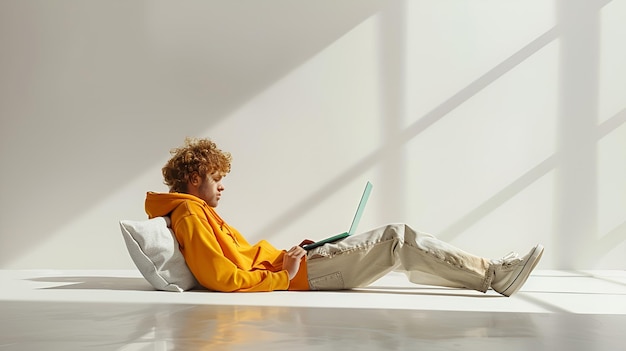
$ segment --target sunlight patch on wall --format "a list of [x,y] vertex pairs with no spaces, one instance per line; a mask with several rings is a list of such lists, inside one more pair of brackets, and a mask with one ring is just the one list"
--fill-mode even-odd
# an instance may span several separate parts
[[624,44],[623,20],[626,15],[626,1],[611,1],[601,9],[600,16],[599,89],[599,116],[598,125],[606,124],[599,133],[598,148],[597,184],[598,194],[598,229],[596,246],[593,252],[597,257],[597,264],[624,268],[624,256],[626,252],[626,127],[625,119],[626,103],[626,48]]
[[[417,214],[425,227],[436,232],[443,230],[482,204],[503,189],[554,155],[556,148],[555,138],[557,125],[556,114],[558,98],[557,85],[558,42],[552,42],[514,68],[442,118],[408,144],[410,165],[408,178],[414,180],[409,185],[407,191],[415,196],[408,203],[410,213]],[[519,215],[531,222],[536,220],[527,214]],[[543,228],[549,223],[540,223]],[[525,191],[523,187],[517,191]]]
[[600,16],[600,60],[599,67],[600,71],[599,98],[599,124],[604,122],[626,108],[626,59],[626,45],[624,45],[624,18],[626,18],[626,2],[622,1],[611,1],[601,9]]
[[[626,14],[626,2],[620,1],[612,1],[601,10],[600,49],[599,123],[605,122],[626,109],[626,59],[626,48],[623,44],[623,19]],[[599,195],[598,204],[599,208],[598,219],[599,232],[600,236],[606,235],[626,222],[626,170],[626,125],[622,122],[621,126],[611,131],[598,142],[598,189]]]
[[407,50],[408,54],[407,87],[407,125],[412,123],[478,78],[526,45],[555,26],[554,2],[541,0],[516,2],[490,0],[458,3],[454,1],[409,1],[407,12]]
[[[623,124],[598,142],[598,228],[600,236],[605,235],[620,225],[626,223],[626,124]],[[626,235],[622,238],[626,241]]]

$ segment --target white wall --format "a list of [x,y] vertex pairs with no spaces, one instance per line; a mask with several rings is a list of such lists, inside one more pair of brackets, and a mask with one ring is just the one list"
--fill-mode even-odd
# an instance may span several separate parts
[[253,242],[266,237],[278,247],[289,247],[304,237],[317,239],[347,228],[366,179],[375,185],[360,230],[392,222],[407,222],[479,255],[497,257],[542,241],[547,250],[540,268],[625,268],[626,239],[626,53],[622,37],[626,30],[626,1],[441,1],[115,1],[52,1],[4,0],[0,2],[0,82],[1,154],[0,268],[107,269],[132,268],[117,224],[120,219],[144,219],[143,204],[146,191],[166,191],[159,172],[171,149],[181,144],[185,136],[209,137],[234,155],[233,171],[225,180],[226,192],[218,211]]

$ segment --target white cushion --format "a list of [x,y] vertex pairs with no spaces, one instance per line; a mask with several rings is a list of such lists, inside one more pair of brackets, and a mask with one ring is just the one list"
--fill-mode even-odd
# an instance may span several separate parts
[[169,227],[170,223],[169,217],[157,217],[152,219],[139,221],[123,220],[119,222],[127,248],[133,261],[141,273],[155,289],[167,291],[182,292],[199,286],[199,284],[187,266],[173,232]]

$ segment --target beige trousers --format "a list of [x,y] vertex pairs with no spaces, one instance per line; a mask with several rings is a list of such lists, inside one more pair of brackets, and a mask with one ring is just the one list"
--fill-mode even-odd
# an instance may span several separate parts
[[311,250],[307,254],[307,266],[309,283],[312,290],[340,290],[367,286],[391,271],[400,271],[405,273],[411,283],[472,289],[484,292],[489,288],[493,277],[493,271],[490,260],[472,255],[434,237],[433,235],[416,231],[404,224],[393,224],[378,228],[362,234],[354,235],[340,241],[324,245]]

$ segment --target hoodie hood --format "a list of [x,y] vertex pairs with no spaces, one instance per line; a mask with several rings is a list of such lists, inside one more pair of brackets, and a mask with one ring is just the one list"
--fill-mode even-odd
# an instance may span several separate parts
[[162,193],[148,192],[146,196],[145,205],[145,210],[149,217],[150,218],[165,216],[169,215],[173,210],[185,201],[194,201],[206,205],[204,201],[195,196],[181,193]]

